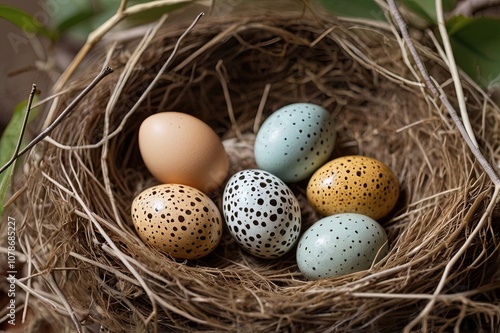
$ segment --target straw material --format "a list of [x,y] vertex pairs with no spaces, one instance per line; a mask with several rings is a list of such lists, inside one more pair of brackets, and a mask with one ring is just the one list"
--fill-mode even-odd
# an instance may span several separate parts
[[[242,16],[204,17],[182,42],[174,60],[137,109],[133,108],[172,51],[185,26],[167,25],[143,45],[139,38],[108,45],[90,59],[65,89],[58,112],[99,72],[108,53],[114,73],[103,81],[51,135],[49,140],[37,146],[27,164],[23,194],[17,200],[13,214],[22,222],[19,240],[26,254],[31,253],[32,275],[29,279],[40,303],[58,307],[56,311],[85,325],[96,321],[111,332],[189,332],[194,331],[273,332],[400,332],[406,327],[408,331],[473,331],[480,326],[487,331],[500,323],[498,263],[500,218],[486,210],[494,189],[439,101],[428,95],[398,39],[391,30],[366,23],[349,22],[307,12],[283,15],[258,13]],[[225,230],[223,241],[211,255],[196,261],[177,261],[143,244],[133,229],[129,208],[135,195],[155,182],[141,161],[136,137],[141,121],[155,112],[172,110],[190,113],[209,123],[222,138],[231,162],[231,173],[253,166],[253,141],[256,129],[270,113],[292,102],[310,102],[322,105],[335,115],[338,137],[334,157],[355,153],[377,158],[393,168],[401,183],[401,196],[393,213],[381,222],[389,236],[390,254],[370,270],[335,278],[308,282],[297,269],[294,250],[279,260],[255,259],[241,250]],[[483,151],[493,164],[499,157],[500,113],[482,94],[464,81],[471,122]],[[416,42],[431,74],[443,88],[454,105],[456,101],[445,65],[432,49]],[[319,218],[305,200],[305,182],[290,185],[302,205],[304,230]],[[60,332],[74,330],[69,319],[52,323]],[[220,191],[210,195],[220,206]]]

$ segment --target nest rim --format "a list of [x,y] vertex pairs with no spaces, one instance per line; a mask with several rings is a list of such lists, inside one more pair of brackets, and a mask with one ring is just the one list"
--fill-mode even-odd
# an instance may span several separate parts
[[[126,126],[110,141],[98,147],[109,152],[103,160],[102,152],[95,148],[112,130],[101,125],[104,121],[117,126],[127,109],[124,105],[109,113],[104,106],[117,81],[110,80],[98,91],[105,96],[99,103],[85,105],[52,134],[51,139],[42,149],[58,152],[31,164],[28,202],[39,196],[61,205],[49,212],[34,208],[26,213],[38,226],[23,225],[23,230],[31,239],[35,248],[41,245],[34,233],[41,229],[54,252],[46,258],[45,267],[51,269],[83,264],[82,274],[64,272],[58,278],[71,306],[83,318],[101,323],[111,331],[134,327],[152,328],[147,315],[161,310],[162,316],[156,317],[155,325],[179,331],[199,330],[268,329],[352,331],[370,327],[382,330],[401,329],[410,323],[401,317],[417,318],[427,303],[427,298],[415,299],[404,294],[431,294],[439,281],[434,275],[448,267],[446,260],[438,260],[439,255],[453,256],[473,230],[464,220],[476,225],[486,205],[481,201],[491,195],[491,186],[441,108],[423,108],[432,98],[402,106],[407,109],[382,118],[387,110],[372,110],[374,105],[399,105],[398,95],[420,99],[423,92],[405,83],[412,78],[404,65],[397,64],[390,68],[401,76],[384,73],[381,69],[394,56],[381,48],[378,59],[350,58],[356,50],[368,53],[370,33],[364,36],[352,26],[318,16],[305,16],[290,23],[290,17],[270,16],[235,17],[210,33],[214,26],[210,21],[192,32],[192,42],[181,49],[165,81],[176,88],[161,94],[151,93],[146,106],[128,119],[127,124],[138,124],[147,114],[163,108],[190,110],[175,93],[182,90],[191,101],[196,93],[205,96],[216,90],[224,106],[215,117],[208,106],[199,108],[197,116],[211,124],[221,136],[232,159],[233,171],[254,164],[248,152],[252,149],[253,131],[266,88],[266,80],[252,93],[245,92],[239,81],[251,81],[258,72],[272,71],[273,66],[252,63],[251,56],[232,68],[231,61],[258,50],[264,58],[282,57],[281,52],[308,47],[312,52],[300,60],[315,74],[324,73],[311,63],[311,57],[343,56],[343,73],[323,81],[308,77],[304,85],[292,70],[284,78],[295,90],[272,81],[263,108],[264,115],[293,100],[308,96],[308,102],[317,100],[339,118],[340,148],[333,154],[342,154],[353,150],[380,158],[400,175],[402,194],[394,212],[380,223],[387,229],[390,241],[390,254],[370,270],[328,280],[310,281],[303,279],[293,263],[293,250],[280,262],[262,261],[237,250],[230,237],[221,242],[223,249],[198,261],[159,260],[165,255],[149,248],[145,250],[127,217],[127,202],[142,189],[155,183],[137,159],[137,148],[134,143],[134,126]],[[172,48],[172,42],[184,31],[180,28],[155,38],[155,45],[165,45],[141,57],[140,70]],[[474,278],[454,272],[447,292],[480,288],[498,283],[485,277],[470,288],[464,284]],[[396,143],[370,122],[380,117],[385,131],[406,136],[402,141],[416,149],[421,145],[420,154],[410,151],[398,152]],[[79,284],[90,278],[107,285],[106,296],[99,296],[89,283],[82,283],[91,290],[92,306],[83,289],[70,282],[75,276]],[[445,313],[451,310],[441,303],[436,305],[438,319],[425,318],[420,325],[453,326]],[[65,229],[70,223],[64,223],[58,232],[42,226],[50,218],[65,218],[76,226]],[[119,51],[115,57],[117,73],[125,73],[130,51]],[[445,173],[457,164],[468,166],[463,175],[448,178]],[[276,36],[246,44],[253,30]],[[399,87],[404,93],[376,93],[376,85]],[[449,141],[447,156],[439,161],[438,144],[444,138]],[[66,130],[71,122],[93,135],[83,136]],[[120,290],[113,300],[115,309],[107,314],[105,308],[112,290]],[[85,201],[99,200],[110,205],[99,212]],[[309,39],[304,39],[288,31],[302,24]],[[137,79],[141,76],[131,71],[128,85],[145,88]],[[388,325],[376,319],[397,307]],[[473,306],[466,308],[467,314],[480,322],[485,315],[480,312],[476,317]],[[331,53],[316,55],[316,48],[324,42]],[[217,61],[208,59],[214,55],[217,49],[224,64],[217,70]],[[429,208],[431,203],[453,207],[445,212]],[[225,92],[229,92],[236,122],[232,121]],[[373,118],[361,120],[352,114],[374,112]],[[479,237],[484,240],[492,240],[487,224]],[[415,119],[408,109],[416,104],[422,114]],[[500,126],[499,116],[491,111],[486,117]],[[309,221],[319,218],[302,203]],[[485,272],[492,260],[485,260],[477,271]],[[293,189],[301,197],[304,184],[299,182]],[[325,82],[336,84],[335,94],[324,87]],[[484,129],[483,135],[493,141],[493,129]],[[133,98],[133,91],[124,89],[121,98]],[[498,246],[488,249],[490,259],[499,252]],[[83,184],[100,183],[87,192],[83,190]],[[222,81],[227,75],[232,85],[224,90]],[[250,99],[255,100],[250,107],[235,111]],[[131,318],[120,303],[135,309]],[[482,246],[470,247],[469,256],[474,256]],[[239,51],[232,55],[226,50],[228,43]],[[381,153],[375,150],[385,140],[389,142]],[[319,93],[311,92],[308,82],[314,82]],[[54,170],[62,171],[64,176],[55,181]],[[443,184],[432,184],[431,176],[438,177]],[[431,191],[429,195],[417,192],[424,186]],[[280,39],[286,41],[274,50],[272,45]],[[368,69],[369,61],[378,62],[379,67]],[[348,126],[361,128],[350,136]],[[212,79],[204,87],[195,81],[203,82],[207,77]],[[451,249],[446,249],[446,239],[453,239]],[[437,239],[425,238],[424,228]],[[421,268],[434,261],[437,268]],[[442,64],[436,64],[436,73],[442,73]],[[471,101],[471,110],[483,107]],[[201,103],[218,104],[203,97]],[[151,71],[146,69],[144,77],[152,78]],[[359,309],[366,310],[367,315],[359,317]],[[450,221],[455,221],[455,227],[443,226]],[[96,69],[102,64],[100,59],[92,65]],[[62,191],[72,186],[73,195]],[[455,314],[453,318],[463,321],[463,315]],[[73,81],[75,92],[82,86]],[[384,35],[386,31],[375,31],[374,35]],[[408,154],[407,162],[397,159]],[[418,171],[410,171],[413,164],[418,166]],[[201,65],[207,68],[193,74]],[[491,317],[498,322],[498,311]],[[288,61],[290,67],[301,66]],[[392,281],[397,287],[387,287]],[[339,310],[343,305],[350,311]],[[94,175],[104,174],[102,180]]]

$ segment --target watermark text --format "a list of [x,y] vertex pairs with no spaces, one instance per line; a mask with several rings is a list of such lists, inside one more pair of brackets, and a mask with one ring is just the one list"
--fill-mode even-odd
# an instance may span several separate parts
[[16,266],[16,220],[12,217],[8,217],[7,236],[7,275],[8,289],[7,294],[9,301],[7,305],[8,317],[8,323],[15,326],[16,316],[16,277],[17,273]]

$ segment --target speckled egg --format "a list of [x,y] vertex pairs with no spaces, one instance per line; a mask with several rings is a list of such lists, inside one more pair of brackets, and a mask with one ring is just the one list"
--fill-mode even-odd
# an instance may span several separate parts
[[318,168],[328,160],[334,148],[336,133],[332,116],[328,111],[318,105],[307,103],[296,103],[285,106],[271,114],[262,125],[257,133],[254,148],[255,159],[258,167],[275,175],[285,182],[294,182],[302,180],[308,177]]
[[297,262],[300,271],[309,279],[317,279],[344,275],[368,269],[387,255],[388,251],[387,235],[379,223],[365,215],[353,213],[344,213],[326,217],[313,224],[302,236],[299,241],[296,254]]
[[335,159],[327,163],[316,171],[310,179],[307,188],[307,197],[310,203],[316,211],[325,216],[341,213],[360,213],[377,220],[385,216],[394,208],[399,196],[399,186],[398,179],[390,168],[376,159],[363,156],[355,155]]
[[132,218],[136,231],[142,240],[159,250],[165,252],[178,259],[197,259],[206,255],[216,248],[222,236],[222,220],[221,215],[216,205],[207,195],[196,189],[185,185],[173,184],[163,184],[146,189],[133,200],[131,210]]
[[301,213],[298,201],[292,192],[283,181],[268,172],[255,169],[251,169],[238,172],[230,178],[224,190],[222,207],[225,220],[231,234],[242,248],[255,256],[263,258],[277,258],[285,254],[291,249],[298,239],[301,227]]

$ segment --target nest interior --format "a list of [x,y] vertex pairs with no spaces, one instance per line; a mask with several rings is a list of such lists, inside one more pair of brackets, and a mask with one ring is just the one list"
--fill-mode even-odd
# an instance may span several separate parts
[[[499,324],[498,279],[493,278],[497,268],[499,223],[495,217],[482,219],[493,188],[439,101],[428,94],[402,52],[399,41],[390,30],[357,23],[342,22],[327,16],[298,13],[284,16],[259,13],[242,17],[203,18],[181,43],[174,60],[137,109],[132,109],[170,54],[186,26],[165,26],[139,54],[140,39],[122,42],[95,55],[68,86],[57,112],[61,111],[101,68],[107,51],[112,53],[109,64],[115,72],[101,83],[51,135],[51,140],[38,146],[28,163],[26,189],[13,214],[22,214],[21,245],[26,253],[36,253],[34,269],[42,275],[30,277],[34,288],[46,292],[68,318],[70,313],[83,325],[98,321],[109,331],[283,331],[296,332],[361,331],[394,332],[403,330],[469,330]],[[139,122],[156,112],[173,110],[190,113],[210,124],[223,140],[231,162],[231,173],[254,166],[252,148],[255,130],[265,117],[283,105],[296,102],[318,103],[335,115],[338,137],[334,157],[355,153],[378,158],[393,169],[400,180],[401,196],[392,214],[380,221],[389,236],[390,254],[370,270],[335,278],[308,282],[298,271],[293,250],[280,260],[255,259],[240,249],[226,232],[219,247],[206,258],[188,262],[175,260],[143,244],[135,232],[130,218],[130,205],[135,195],[155,182],[141,160],[137,144]],[[464,82],[471,122],[484,151],[493,162],[496,158],[500,118],[496,109],[484,101],[484,96]],[[445,67],[429,47],[418,44],[429,70],[450,96],[452,90]],[[319,218],[305,201],[305,182],[289,185],[301,202],[304,230]],[[210,195],[220,205],[220,191]],[[439,296],[431,298],[438,287]]]

